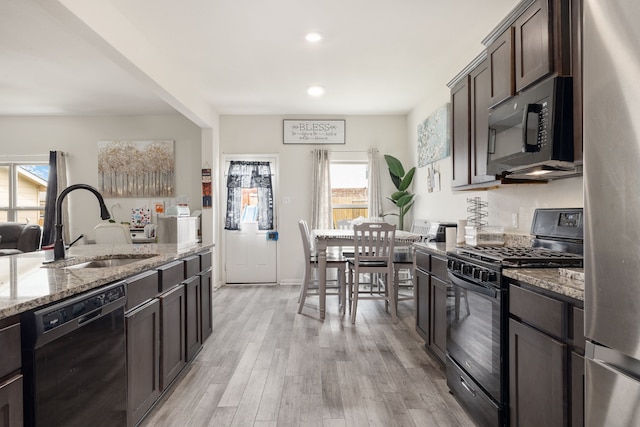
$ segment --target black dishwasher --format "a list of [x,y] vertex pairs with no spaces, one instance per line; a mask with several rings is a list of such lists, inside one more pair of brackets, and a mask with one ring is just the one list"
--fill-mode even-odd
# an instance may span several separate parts
[[25,426],[71,427],[126,426],[126,384],[124,307],[126,300],[125,282],[118,282],[22,315],[24,394]]

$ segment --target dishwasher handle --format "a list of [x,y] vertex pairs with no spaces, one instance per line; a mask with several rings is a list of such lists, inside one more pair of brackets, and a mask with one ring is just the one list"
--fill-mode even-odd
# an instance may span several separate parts
[[126,303],[126,283],[122,281],[67,299],[48,307],[28,313],[23,318],[28,336],[34,348],[38,348],[88,324],[110,314],[118,309],[124,313],[124,307]]

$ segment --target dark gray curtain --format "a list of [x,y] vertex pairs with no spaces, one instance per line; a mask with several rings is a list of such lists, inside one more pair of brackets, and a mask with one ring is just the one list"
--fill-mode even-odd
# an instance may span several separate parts
[[44,220],[42,240],[42,245],[43,247],[54,243],[55,237],[55,231],[54,227],[55,223],[55,203],[57,198],[58,190],[57,163],[57,151],[50,151],[49,158],[49,168],[48,183],[46,195],[46,200]]
[[269,230],[273,229],[273,199],[272,180],[270,166],[270,162],[231,161],[228,173],[227,184],[227,204],[225,224],[225,229],[230,230],[238,230],[241,228],[242,192],[242,188],[257,188],[258,198],[258,228],[261,230]]

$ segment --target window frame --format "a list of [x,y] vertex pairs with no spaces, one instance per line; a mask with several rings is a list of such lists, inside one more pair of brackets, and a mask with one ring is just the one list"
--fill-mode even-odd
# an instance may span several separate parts
[[[330,167],[334,165],[356,165],[365,167],[365,173],[367,185],[366,188],[368,194],[369,188],[369,162],[365,160],[330,160]],[[338,187],[334,187],[332,181],[331,185],[332,197],[332,217],[336,219],[335,210],[338,209],[368,209],[368,198],[366,203],[360,204],[339,204],[333,203],[333,189]]]
[[36,159],[30,160],[14,160],[7,158],[0,160],[0,167],[8,167],[8,194],[9,198],[7,206],[0,204],[0,212],[7,212],[7,222],[16,222],[19,217],[19,212],[30,211],[35,211],[39,213],[35,223],[40,225],[40,219],[44,217],[44,213],[46,208],[46,197],[44,205],[35,206],[23,205],[18,205],[18,184],[19,180],[18,173],[18,167],[25,165],[36,165],[49,166],[49,161]]

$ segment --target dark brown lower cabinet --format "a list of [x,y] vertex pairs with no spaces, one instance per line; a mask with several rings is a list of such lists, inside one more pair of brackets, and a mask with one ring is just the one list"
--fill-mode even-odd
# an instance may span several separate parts
[[415,275],[414,292],[416,293],[415,297],[417,302],[416,311],[416,331],[427,343],[429,338],[430,308],[429,302],[430,290],[430,276],[419,269],[415,269]]
[[585,360],[583,356],[573,350],[571,353],[571,389],[570,393],[571,411],[571,427],[584,427],[585,397]]
[[161,349],[160,358],[160,387],[163,392],[169,385],[177,376],[186,363],[185,338],[185,322],[186,318],[185,313],[185,286],[182,283],[159,296],[161,313],[160,340]]
[[446,353],[447,327],[447,294],[448,290],[447,273],[447,261],[445,256],[418,249],[416,253],[416,266],[414,278],[414,288],[416,304],[416,331],[425,341],[426,346],[439,362],[445,365]]
[[201,297],[202,299],[200,277],[196,275],[184,281],[186,296],[186,355],[187,361],[192,359],[202,347],[201,320]]
[[199,274],[200,278],[201,306],[201,334],[202,332],[201,342],[204,343],[208,337],[212,334],[213,330],[212,294],[213,290],[212,275],[212,271],[210,268]]
[[0,427],[23,427],[23,376],[18,374],[0,383]]
[[565,383],[567,376],[567,345],[524,324],[510,318],[509,323],[509,384],[510,427],[564,426],[568,422],[565,410]]
[[447,283],[432,275],[431,277],[430,296],[430,333],[431,339],[429,345],[430,349],[439,357],[441,361],[445,361],[446,356],[447,324]]
[[160,395],[160,383],[159,379],[160,367],[160,303],[158,299],[154,299],[127,313],[125,317],[127,336],[127,379],[128,385],[127,406],[127,425],[131,427],[135,426],[156,401]]
[[511,427],[521,427],[545,425],[580,427],[584,426],[584,314],[581,301],[568,298],[523,282],[514,281],[509,286],[509,404]]

